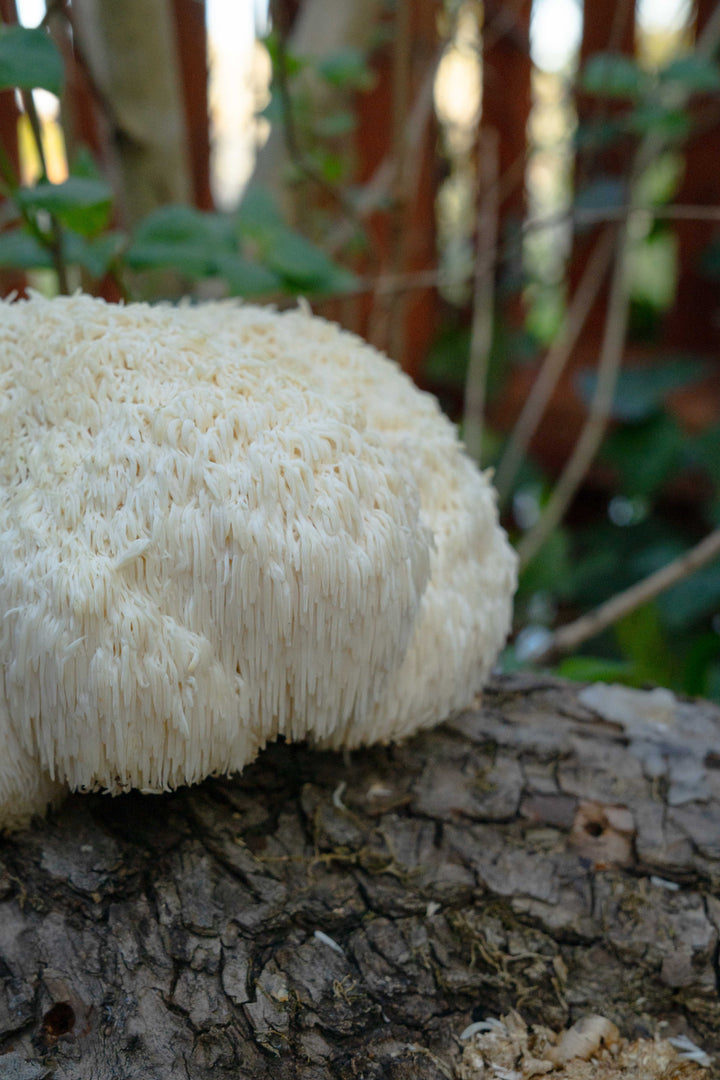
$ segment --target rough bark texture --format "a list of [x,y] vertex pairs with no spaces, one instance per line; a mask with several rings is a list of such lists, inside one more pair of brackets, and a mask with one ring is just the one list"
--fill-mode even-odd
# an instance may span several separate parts
[[243,775],[161,797],[73,797],[46,822],[0,843],[0,1078],[159,1078],[430,1078],[455,1076],[462,1030],[472,1021],[516,1007],[526,1019],[559,1027],[587,1012],[601,1012],[627,1033],[687,1031],[708,1053],[720,1049],[720,1008],[717,980],[720,862],[720,709],[677,701],[666,691],[618,691],[516,677],[496,682],[486,691],[483,706],[399,747],[370,749],[351,758],[287,745],[272,746]]

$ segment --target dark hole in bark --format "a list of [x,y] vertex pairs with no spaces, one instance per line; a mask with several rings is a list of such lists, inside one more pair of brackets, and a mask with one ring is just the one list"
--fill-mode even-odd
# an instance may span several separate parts
[[604,826],[598,822],[590,822],[585,825],[585,830],[587,834],[593,837],[598,837],[602,835],[604,831]]
[[75,1013],[71,1005],[67,1002],[58,1002],[49,1009],[43,1017],[42,1026],[43,1033],[47,1038],[56,1039],[72,1030],[75,1023]]

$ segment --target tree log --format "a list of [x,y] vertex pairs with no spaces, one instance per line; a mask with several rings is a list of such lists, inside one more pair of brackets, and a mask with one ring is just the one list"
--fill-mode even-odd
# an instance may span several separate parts
[[431,1080],[455,1076],[466,1025],[516,1008],[526,1020],[559,1028],[590,1012],[606,1015],[627,1035],[685,1032],[709,1053],[720,1049],[718,971],[720,847],[720,708],[681,701],[665,690],[633,691],[513,675],[492,683],[479,706],[402,745],[355,752],[350,759],[298,745],[271,745],[240,778],[218,779],[165,796],[73,796],[44,822],[0,842],[0,1079],[156,1078]]

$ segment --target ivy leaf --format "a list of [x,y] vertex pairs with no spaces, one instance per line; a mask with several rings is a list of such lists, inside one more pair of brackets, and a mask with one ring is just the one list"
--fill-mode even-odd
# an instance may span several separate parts
[[626,183],[621,179],[608,176],[599,176],[585,187],[578,191],[575,199],[574,208],[580,211],[612,211],[620,209],[626,204],[628,196]]
[[668,643],[657,605],[653,603],[648,603],[633,611],[617,622],[614,627],[615,636],[624,655],[632,664],[633,673],[639,684],[650,682],[666,685],[671,685],[676,671],[676,660],[672,649],[668,647]]
[[16,88],[29,90],[40,88],[59,96],[62,88],[63,74],[63,65],[61,56],[50,36],[40,28],[31,29],[20,26],[0,27],[0,89]]
[[685,437],[676,422],[665,413],[657,413],[638,423],[623,425],[610,433],[603,448],[603,458],[614,466],[621,478],[623,491],[628,495],[649,497],[663,485],[681,466]]
[[688,626],[695,620],[716,611],[720,602],[720,565],[712,563],[703,567],[662,594],[657,600],[665,625],[672,630],[679,630]]
[[558,675],[573,681],[586,682],[633,683],[632,668],[630,662],[597,657],[580,655],[566,658],[558,664],[555,670]]
[[92,276],[97,279],[101,279],[107,272],[113,259],[118,255],[124,240],[123,234],[117,232],[107,233],[93,239],[89,239],[75,232],[66,231],[63,235],[63,254],[67,264],[76,264],[83,267]]
[[368,89],[372,82],[372,75],[367,65],[363,51],[352,47],[346,47],[324,56],[317,64],[317,69],[322,78],[332,86],[341,89]]
[[53,262],[50,252],[34,238],[20,229],[8,230],[0,233],[0,269],[29,269],[52,268]]
[[259,230],[283,226],[282,216],[272,196],[263,189],[256,187],[249,187],[245,194],[236,215],[236,224],[241,235],[252,236]]
[[276,204],[270,195],[258,188],[251,188],[243,200],[235,219],[240,241],[249,242],[260,262],[272,272],[286,290],[291,292],[338,293],[347,291],[357,285],[355,276],[334,262],[320,249],[299,233],[285,225]]
[[231,221],[223,215],[203,212],[187,205],[173,204],[161,207],[147,216],[138,226],[126,255],[126,262],[131,269],[139,271],[170,268],[191,277],[208,277],[217,273],[216,262],[218,254],[235,252],[235,242]]
[[627,119],[627,123],[630,129],[641,135],[647,134],[656,135],[666,141],[679,141],[687,137],[692,127],[691,117],[680,109],[668,108],[657,102],[648,101],[640,104],[634,109]]
[[632,98],[639,97],[647,87],[647,76],[632,58],[623,54],[605,53],[597,53],[588,60],[581,75],[580,84],[585,93],[597,96],[613,98]]
[[215,258],[215,268],[217,272],[228,284],[230,295],[245,297],[265,295],[272,293],[279,292],[281,288],[281,282],[277,275],[263,265],[239,255],[223,254]]
[[315,121],[314,128],[316,134],[321,137],[326,138],[330,138],[339,137],[348,134],[354,130],[356,126],[356,117],[352,112],[340,110],[320,117]]
[[[614,419],[629,422],[638,422],[646,419],[658,411],[667,395],[672,391],[689,385],[700,380],[707,371],[702,361],[683,358],[669,361],[665,363],[633,368],[621,372],[618,378],[611,414]],[[577,383],[583,401],[590,403],[598,380],[594,371],[583,371],[578,374]]]
[[267,265],[283,279],[285,285],[290,291],[329,292],[344,292],[354,287],[356,280],[352,274],[333,262],[318,248],[299,234],[287,228],[275,230],[266,238],[267,242],[263,245],[262,256]]
[[[173,269],[190,278],[223,278],[231,295],[242,296],[255,296],[280,291],[282,283],[276,274],[269,268],[240,254],[236,232],[236,220],[226,215],[200,211],[187,205],[171,205],[160,208],[149,215],[138,227],[126,255],[126,263],[135,270]],[[276,221],[274,212],[270,218]]]
[[112,191],[104,180],[81,177],[71,177],[59,185],[43,181],[32,187],[21,187],[13,193],[13,199],[21,209],[32,212],[45,211],[54,215],[61,223],[81,235],[88,236],[95,234],[106,226],[110,216],[112,201]]
[[669,63],[659,74],[660,80],[666,83],[675,83],[688,93],[712,93],[720,90],[720,65],[710,59],[694,53],[684,57],[678,58]]
[[170,204],[161,207],[147,215],[139,224],[135,233],[134,242],[138,244],[152,243],[170,246],[184,244],[207,246],[210,250],[219,245],[226,249],[233,250],[234,240],[231,220],[223,215],[201,211],[184,204]]

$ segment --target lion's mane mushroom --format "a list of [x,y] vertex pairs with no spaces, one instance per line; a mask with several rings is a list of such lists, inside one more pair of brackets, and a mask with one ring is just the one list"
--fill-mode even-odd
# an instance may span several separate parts
[[491,486],[467,458],[434,399],[418,391],[395,365],[350,334],[299,309],[288,313],[227,303],[186,306],[111,305],[85,296],[50,300],[0,303],[0,827],[15,828],[64,789],[159,791],[241,768],[277,733],[336,748],[401,738],[467,704],[485,679],[508,630],[516,561],[498,522]]

